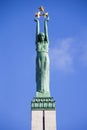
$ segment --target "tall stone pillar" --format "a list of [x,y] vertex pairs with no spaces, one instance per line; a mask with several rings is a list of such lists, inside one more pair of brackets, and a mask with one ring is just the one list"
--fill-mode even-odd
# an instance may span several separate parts
[[[47,22],[49,21],[49,17],[47,12],[45,12],[44,8],[41,6],[36,14],[34,19],[36,23],[36,95],[31,102],[31,130],[56,130],[56,112],[55,101],[52,96],[51,98],[50,91],[50,85],[49,68],[49,56],[48,52],[49,46],[48,29]],[[44,32],[40,32],[39,18],[42,16],[44,16]]]

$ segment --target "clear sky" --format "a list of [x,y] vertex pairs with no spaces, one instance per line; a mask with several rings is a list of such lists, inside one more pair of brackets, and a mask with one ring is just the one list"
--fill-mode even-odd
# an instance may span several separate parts
[[56,101],[57,121],[57,130],[87,130],[87,1],[85,0],[0,0],[0,130],[30,130],[31,115],[30,104],[32,99],[35,95],[36,84],[35,83],[35,59],[36,55],[35,48],[35,23],[33,19],[35,13],[40,5],[42,5],[46,8],[44,9],[49,12],[50,20],[48,24],[49,28],[50,50],[49,49],[50,61],[50,84],[51,94]]

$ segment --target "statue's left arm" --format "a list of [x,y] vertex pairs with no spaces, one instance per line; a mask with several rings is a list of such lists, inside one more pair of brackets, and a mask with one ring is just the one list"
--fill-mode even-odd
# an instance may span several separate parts
[[35,18],[34,17],[34,21],[36,22],[36,44],[38,41],[38,35],[40,32],[40,28],[39,19]]
[[44,21],[44,27],[45,39],[48,43],[49,42],[48,31],[48,27],[47,22],[49,21],[49,17],[47,16]]

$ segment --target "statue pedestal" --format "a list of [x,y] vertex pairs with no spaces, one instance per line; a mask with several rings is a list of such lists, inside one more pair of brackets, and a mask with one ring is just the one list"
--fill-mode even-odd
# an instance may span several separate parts
[[56,130],[56,116],[55,103],[54,99],[52,97],[49,97],[45,98],[34,98],[32,102],[31,103],[31,114],[32,112],[31,117],[32,120],[31,121],[31,128],[32,126],[31,130]]

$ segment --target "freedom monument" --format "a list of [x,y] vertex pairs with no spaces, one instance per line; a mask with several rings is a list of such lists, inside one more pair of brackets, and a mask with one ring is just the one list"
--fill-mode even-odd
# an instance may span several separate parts
[[[31,102],[31,130],[56,130],[56,112],[55,101],[52,96],[51,98],[50,91],[50,74],[49,69],[50,65],[49,58],[49,52],[48,54],[49,48],[49,42],[48,31],[48,27],[47,22],[48,24],[49,18],[47,11],[46,13],[43,6],[41,6],[38,11],[35,15],[34,21],[36,22],[36,54],[36,94],[32,101]],[[44,32],[40,32],[40,17],[44,17]]]

